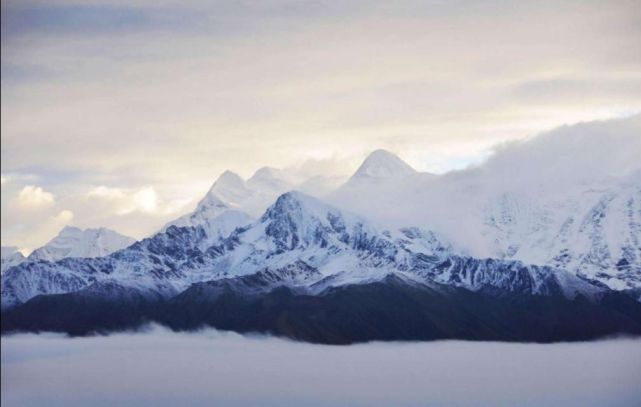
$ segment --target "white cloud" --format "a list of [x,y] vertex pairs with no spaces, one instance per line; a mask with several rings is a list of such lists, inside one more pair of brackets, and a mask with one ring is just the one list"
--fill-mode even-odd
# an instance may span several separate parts
[[307,179],[314,176],[337,177],[348,177],[356,170],[365,157],[360,155],[350,157],[333,154],[325,157],[322,156],[306,159],[285,169],[285,171],[291,174],[298,181]]
[[55,198],[53,194],[44,190],[43,188],[31,185],[27,185],[18,193],[17,202],[20,207],[24,209],[42,209],[50,207],[55,204]]
[[156,192],[154,188],[150,187],[145,187],[135,192],[132,196],[133,209],[130,211],[137,210],[148,213],[155,213],[158,209],[158,197]]
[[54,220],[65,225],[67,224],[73,219],[74,215],[72,211],[68,210],[61,210],[54,218]]
[[111,188],[104,186],[100,186],[93,188],[88,192],[88,196],[92,197],[96,197],[103,198],[109,200],[117,200],[122,199],[126,197],[124,193],[121,189],[117,188]]
[[[181,215],[188,210],[193,198],[205,193],[210,185],[204,185],[195,192],[181,188],[172,188],[146,186],[135,188],[77,185],[64,185],[61,189],[50,192],[57,199],[50,205],[34,211],[33,206],[26,206],[17,198],[22,187],[16,180],[3,187],[2,200],[2,244],[33,249],[43,245],[57,234],[61,228],[70,223],[79,228],[107,227],[129,236],[143,238],[157,231],[165,223]],[[27,191],[36,190],[30,187]]]
[[3,223],[3,235],[9,231],[15,233],[13,229],[18,228],[20,232],[18,240],[14,237],[11,241],[18,244],[22,253],[26,256],[32,251],[48,242],[55,236],[67,225],[74,219],[74,215],[73,211],[66,209],[55,211],[53,207],[28,216],[29,222],[24,222],[23,217],[18,218],[24,223],[15,224],[15,221],[6,226]]
[[58,405],[62,406],[109,405],[287,406],[291,405],[320,406],[352,405],[360,406],[472,405],[569,406],[638,405],[641,395],[638,383],[641,348],[639,339],[625,339],[583,343],[533,344],[451,341],[412,343],[374,343],[346,346],[320,346],[267,337],[244,337],[234,333],[207,330],[197,333],[175,333],[158,328],[143,334],[123,334],[70,339],[61,335],[17,335],[2,338],[3,405]]
[[0,185],[4,185],[9,182],[9,177],[2,175],[4,176],[0,176]]
[[[621,119],[589,122],[557,128],[525,140],[503,144],[496,148],[484,162],[461,170],[419,180],[410,178],[405,182],[396,181],[373,188],[365,187],[350,191],[340,191],[329,199],[339,206],[390,227],[418,226],[437,232],[474,256],[482,258],[496,256],[497,250],[486,234],[488,209],[498,208],[505,195],[530,208],[565,207],[569,199],[580,204],[587,195],[578,195],[590,190],[617,189],[617,185],[634,183],[638,186],[641,175],[641,115]],[[562,225],[553,223],[567,218],[556,218],[538,213],[532,219],[540,217],[548,223],[545,230],[561,229]]]
[[478,168],[488,182],[513,187],[520,186],[525,189],[532,189],[540,184],[548,190],[556,187],[561,189],[584,182],[590,182],[629,175],[641,169],[641,114],[621,119],[580,123],[572,126],[563,126],[525,140],[503,144],[497,147],[486,163]]
[[87,194],[87,198],[100,199],[109,202],[112,206],[113,212],[118,215],[126,215],[138,212],[139,213],[158,216],[165,216],[177,213],[184,208],[187,203],[191,201],[190,199],[180,200],[165,200],[160,197],[155,188],[149,186],[131,190],[101,186],[92,188]]

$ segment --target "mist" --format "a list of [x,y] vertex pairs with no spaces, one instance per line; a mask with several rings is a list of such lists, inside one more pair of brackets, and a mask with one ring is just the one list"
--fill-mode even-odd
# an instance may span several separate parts
[[6,336],[2,338],[2,406],[47,405],[51,406],[206,405],[229,406],[252,405],[272,406],[295,405],[313,406],[346,405],[503,405],[624,406],[639,405],[641,394],[638,379],[641,375],[641,339],[617,339],[586,343],[524,344],[451,341],[416,343],[373,343],[349,346],[326,346],[305,344],[271,337],[243,336],[233,333],[208,330],[195,333],[173,333],[156,326],[143,333],[77,338],[53,334]]

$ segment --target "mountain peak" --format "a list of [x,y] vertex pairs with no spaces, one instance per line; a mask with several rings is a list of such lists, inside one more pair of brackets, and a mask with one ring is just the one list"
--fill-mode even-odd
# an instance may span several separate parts
[[244,186],[244,180],[237,174],[231,171],[226,170],[219,176],[212,187],[212,189],[217,186]]
[[244,180],[237,174],[226,169],[215,181],[205,197],[204,196],[203,201],[209,201],[213,199],[216,201],[227,201],[227,195],[231,195],[231,200],[234,200],[238,194],[245,195],[247,187]]
[[291,185],[282,170],[270,167],[262,167],[256,171],[252,177],[246,183],[251,187],[261,191],[283,192],[291,188]]
[[59,235],[76,235],[83,232],[83,230],[79,228],[74,226],[67,225],[62,228],[58,234]]
[[232,207],[237,207],[240,201],[242,201],[248,197],[251,193],[248,189],[245,180],[235,173],[230,171],[224,171],[215,182],[210,190],[204,200],[215,207],[221,204]]
[[55,241],[58,238],[94,238],[110,238],[114,237],[119,239],[135,241],[135,239],[125,235],[123,235],[111,229],[104,227],[82,229],[78,227],[65,225],[58,234],[50,243]]
[[268,210],[266,213],[267,217],[271,213],[278,212],[276,213],[292,212],[296,209],[308,208],[309,207],[323,206],[323,203],[315,198],[298,191],[289,191],[279,196],[273,205]]
[[266,221],[268,220],[273,221],[282,222],[288,226],[293,226],[296,224],[315,223],[318,221],[326,223],[328,216],[342,217],[343,216],[339,210],[320,200],[298,191],[290,191],[279,196],[273,205],[266,211],[261,220]]
[[[357,244],[356,240],[362,238],[366,240],[376,234],[374,229],[366,224],[363,220],[351,214],[345,213],[318,199],[297,191],[291,191],[281,195],[272,206],[268,209],[260,220],[264,227],[264,234],[273,241],[277,248],[277,252],[288,251],[298,247],[306,247],[317,245],[321,247]],[[350,238],[357,238],[350,243]]]
[[56,236],[45,245],[33,251],[29,256],[29,260],[35,260],[56,261],[68,257],[101,257],[126,247],[134,243],[135,239],[121,234],[108,228],[82,229],[71,226],[65,226]]
[[199,202],[196,211],[202,213],[207,212],[209,218],[214,217],[231,207],[237,206],[237,203],[246,197],[249,193],[244,180],[237,174],[231,171],[226,170],[219,176],[205,196]]
[[251,178],[251,179],[262,178],[282,178],[281,173],[282,171],[276,168],[265,166],[260,168],[255,172]]
[[393,153],[380,149],[372,152],[364,161],[353,176],[352,178],[382,179],[410,175],[416,173],[414,169]]
[[[273,220],[281,220],[286,219],[286,223],[290,225],[297,223],[304,223],[314,219],[319,222],[324,224],[328,222],[331,223],[340,219],[340,222],[347,222],[351,224],[362,223],[366,222],[355,215],[341,210],[317,198],[308,195],[299,191],[290,191],[279,196],[275,202],[265,213],[260,221]],[[333,227],[337,225],[327,225]]]

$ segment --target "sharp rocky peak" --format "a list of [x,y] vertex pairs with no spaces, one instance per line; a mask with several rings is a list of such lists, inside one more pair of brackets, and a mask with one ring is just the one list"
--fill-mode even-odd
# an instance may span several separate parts
[[279,196],[275,202],[266,212],[263,216],[263,220],[276,218],[283,214],[298,216],[306,215],[313,216],[322,216],[330,212],[338,212],[338,210],[317,199],[298,191],[290,191]]
[[298,246],[306,247],[312,245],[323,247],[331,245],[357,245],[362,238],[372,238],[376,235],[376,231],[359,218],[348,213],[347,214],[317,199],[295,190],[281,195],[276,201],[265,213],[260,221],[265,226],[265,234],[274,240],[279,250],[291,250]]

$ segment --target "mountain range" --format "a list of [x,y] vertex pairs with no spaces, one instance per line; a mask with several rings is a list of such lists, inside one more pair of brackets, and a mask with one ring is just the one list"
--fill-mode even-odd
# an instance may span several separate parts
[[269,332],[311,342],[342,343],[376,340],[447,338],[528,341],[581,340],[621,333],[641,335],[641,172],[633,170],[614,177],[551,177],[547,171],[533,171],[538,157],[522,157],[515,168],[498,154],[484,165],[442,175],[419,172],[390,152],[378,150],[370,154],[354,174],[337,189],[297,192],[307,181],[296,180],[283,171],[264,167],[248,180],[228,171],[219,177],[193,211],[165,225],[158,233],[137,242],[116,239],[117,245],[98,243],[91,237],[74,238],[81,231],[69,230],[19,264],[9,264],[2,277],[2,332],[51,330],[79,334],[134,328],[152,320],[177,329],[194,329],[207,325],[244,332]]

